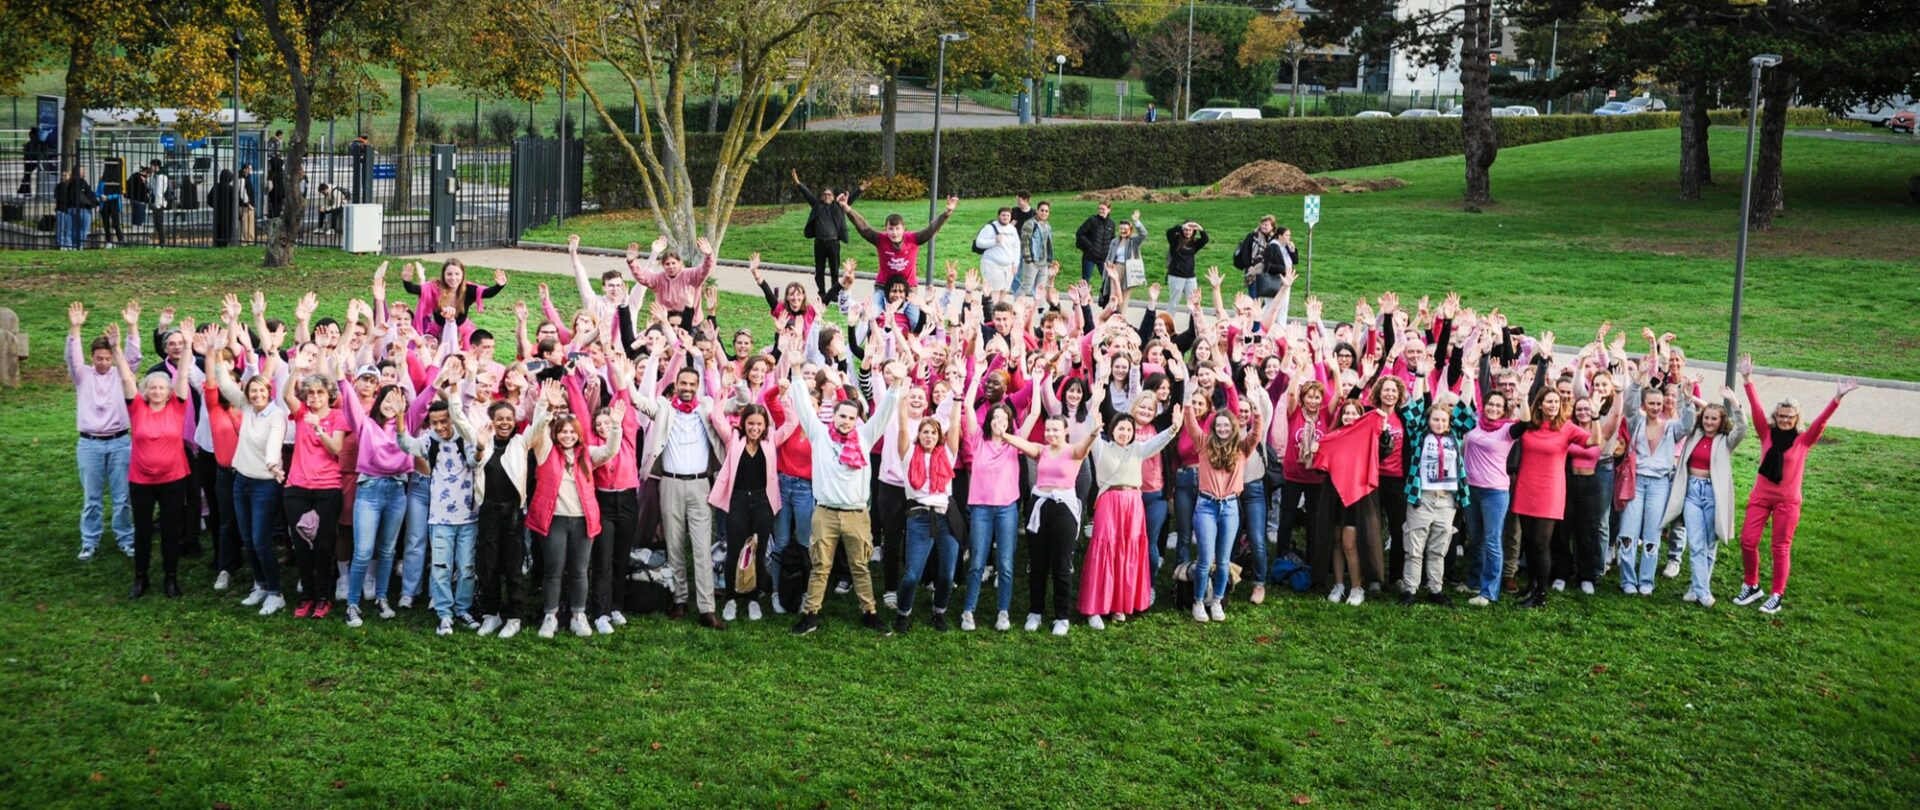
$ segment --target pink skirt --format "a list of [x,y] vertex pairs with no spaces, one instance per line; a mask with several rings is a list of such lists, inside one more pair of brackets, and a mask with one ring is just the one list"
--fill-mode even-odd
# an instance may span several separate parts
[[1088,615],[1132,614],[1144,611],[1150,606],[1152,585],[1147,542],[1145,513],[1138,490],[1107,490],[1098,497],[1092,523],[1093,531],[1083,567],[1079,593],[1079,612]]

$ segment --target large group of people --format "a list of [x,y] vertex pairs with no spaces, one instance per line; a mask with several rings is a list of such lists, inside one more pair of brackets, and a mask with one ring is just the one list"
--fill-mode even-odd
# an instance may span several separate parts
[[[345,300],[327,317],[312,292],[275,311],[265,294],[227,295],[198,320],[164,309],[149,333],[138,301],[89,338],[87,309],[73,303],[66,352],[77,401],[81,560],[92,559],[108,529],[135,565],[130,599],[145,596],[156,541],[169,598],[204,527],[216,591],[252,582],[242,606],[355,626],[423,603],[437,615],[439,631],[513,637],[530,620],[540,636],[612,634],[643,606],[637,587],[658,585],[660,612],[713,628],[795,612],[794,634],[816,631],[830,597],[849,597],[864,626],[884,634],[910,630],[1014,626],[1015,569],[1026,565],[1026,631],[1105,628],[1160,605],[1202,622],[1226,621],[1234,594],[1258,606],[1275,590],[1313,593],[1349,606],[1384,597],[1404,603],[1545,605],[1556,591],[1596,592],[1612,573],[1622,594],[1644,598],[1686,566],[1684,600],[1711,608],[1717,546],[1738,536],[1744,565],[1735,604],[1781,609],[1808,454],[1851,382],[1810,420],[1793,399],[1765,407],[1756,388],[1707,390],[1672,335],[1641,329],[1645,352],[1628,353],[1628,331],[1605,324],[1572,346],[1447,295],[1407,302],[1387,291],[1332,319],[1314,296],[1294,310],[1295,252],[1285,230],[1268,217],[1232,253],[1245,287],[1201,266],[1208,231],[1188,220],[1166,230],[1166,288],[1141,278],[1146,227],[1138,212],[1116,224],[1106,203],[1074,232],[1082,278],[1060,279],[1048,203],[1011,205],[976,233],[977,269],[949,260],[940,279],[918,257],[958,204],[913,233],[896,214],[875,231],[842,194],[822,188],[807,226],[820,263],[814,285],[771,286],[754,255],[747,269],[764,294],[774,337],[758,346],[753,323],[719,324],[713,253],[703,239],[683,258],[661,240],[596,276],[572,253],[580,308],[562,314],[542,283],[535,303],[512,301],[516,333],[496,338],[472,316],[505,300],[506,276],[477,281],[460,262],[402,268],[403,297],[389,297],[387,264],[373,272],[368,298]],[[875,245],[878,283],[872,297],[853,295],[855,259],[829,266],[852,233]],[[1761,461],[1739,525],[1731,459],[1749,429],[1761,440]],[[1758,542],[1771,525],[1772,577],[1760,583]]]

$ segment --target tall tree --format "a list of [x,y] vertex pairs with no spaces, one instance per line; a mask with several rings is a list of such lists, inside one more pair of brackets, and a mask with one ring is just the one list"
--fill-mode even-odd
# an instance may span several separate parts
[[[1244,64],[1237,58],[1258,14],[1250,9],[1210,6],[1192,17],[1192,56],[1188,56],[1189,14],[1181,7],[1163,19],[1141,53],[1144,76],[1149,92],[1172,109],[1181,108],[1182,95],[1191,87],[1192,98],[1183,107],[1190,110],[1215,97],[1231,98],[1248,106],[1263,104],[1269,97],[1277,70],[1277,62],[1270,58]],[[1191,62],[1191,77],[1186,75]]]
[[[360,57],[353,49],[352,38],[345,35],[350,26],[348,17],[357,0],[257,0],[260,18],[278,54],[292,100],[294,123],[285,149],[285,178],[290,189],[302,189],[305,176],[305,166],[317,98],[339,79],[337,60],[353,65]],[[287,194],[281,218],[268,242],[264,262],[267,267],[292,266],[298,230],[302,227],[305,203],[300,193]]]
[[385,0],[365,6],[364,37],[372,63],[388,65],[398,74],[398,118],[395,136],[395,174],[390,209],[401,213],[412,209],[412,161],[408,159],[414,151],[418,132],[420,91],[451,76],[450,68],[467,38],[462,26],[480,16],[460,13],[465,5],[448,0]]
[[1299,116],[1301,87],[1301,63],[1316,49],[1303,38],[1304,21],[1292,8],[1286,8],[1275,14],[1262,15],[1250,22],[1237,54],[1237,61],[1243,67],[1251,67],[1283,61],[1289,66],[1292,78],[1289,108],[1289,117]]

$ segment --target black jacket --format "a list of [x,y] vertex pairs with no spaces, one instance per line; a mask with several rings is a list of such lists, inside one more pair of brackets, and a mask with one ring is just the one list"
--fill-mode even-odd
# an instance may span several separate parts
[[97,197],[90,183],[82,178],[74,178],[60,185],[65,189],[56,188],[56,202],[61,208],[74,209],[98,209]]
[[1167,263],[1167,273],[1168,277],[1195,278],[1195,255],[1209,243],[1210,238],[1207,231],[1201,229],[1191,241],[1183,240],[1183,223],[1174,226],[1166,232],[1169,249]]
[[1269,240],[1261,256],[1254,255],[1254,243],[1258,232],[1251,232],[1244,238],[1236,249],[1233,259],[1234,266],[1241,270],[1249,270],[1257,263],[1263,264],[1263,271],[1278,275],[1290,260],[1293,265],[1298,265],[1298,248],[1288,248],[1276,239]]
[[[799,191],[810,207],[810,213],[803,232],[805,237],[818,240],[848,242],[849,232],[844,211],[837,202],[825,203],[803,183],[796,183]],[[856,203],[862,191],[857,186],[848,192],[849,205]]]
[[1101,217],[1096,214],[1086,219],[1078,228],[1075,235],[1076,246],[1080,252],[1083,261],[1089,261],[1099,264],[1105,262],[1110,243],[1114,238],[1116,226],[1111,217]]

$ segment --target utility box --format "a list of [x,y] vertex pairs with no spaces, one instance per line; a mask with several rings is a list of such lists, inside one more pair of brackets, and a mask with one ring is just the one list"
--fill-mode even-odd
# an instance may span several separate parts
[[343,249],[350,253],[362,254],[379,253],[383,250],[383,206],[376,202],[344,205]]

